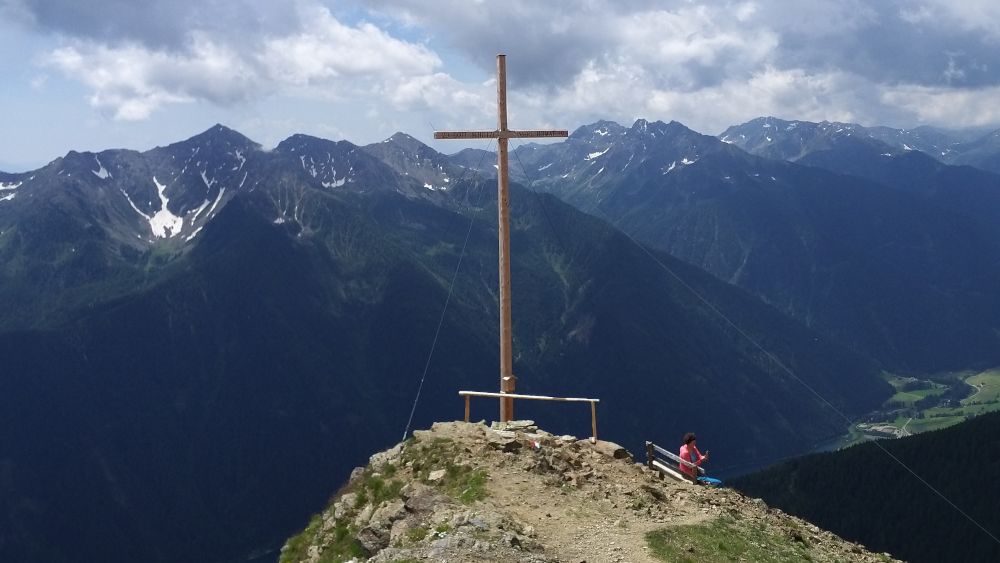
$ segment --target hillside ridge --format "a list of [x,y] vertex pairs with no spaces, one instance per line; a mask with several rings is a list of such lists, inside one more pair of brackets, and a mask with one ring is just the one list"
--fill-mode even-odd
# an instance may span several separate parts
[[302,532],[288,541],[282,549],[280,563],[356,561],[387,562],[416,561],[514,561],[535,563],[599,561],[618,562],[745,560],[764,561],[893,561],[889,554],[876,554],[734,490],[703,487],[663,480],[616,443],[553,435],[537,428],[532,421],[514,421],[505,425],[455,422],[434,423],[430,430],[415,430],[413,437],[371,457],[368,467],[356,468],[348,482]]

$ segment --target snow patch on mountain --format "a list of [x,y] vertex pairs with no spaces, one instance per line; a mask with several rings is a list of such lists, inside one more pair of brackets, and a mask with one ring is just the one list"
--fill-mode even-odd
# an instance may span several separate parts
[[189,213],[195,213],[191,219],[192,223],[197,220],[198,216],[206,209],[211,202],[210,200],[206,198],[201,205],[197,208],[188,212]]
[[150,216],[139,209],[123,189],[119,190],[126,199],[130,206],[149,223],[153,235],[159,238],[170,238],[179,234],[183,226],[183,218],[174,215],[167,207],[169,200],[164,193],[166,185],[160,184],[154,175],[153,181],[157,188],[159,198],[161,202],[161,208],[154,215]]
[[590,153],[583,159],[589,161],[599,157],[605,154],[609,151],[611,147],[610,146],[608,147],[602,151]]
[[94,157],[97,164],[99,168],[97,171],[91,170],[92,173],[96,175],[99,179],[104,180],[113,177],[110,173],[103,165],[96,155]]
[[190,242],[194,237],[200,233],[203,227],[204,226],[199,226],[195,231],[185,238],[185,242]]
[[[166,185],[160,184],[154,175],[153,181],[157,188],[158,195],[161,203],[161,207],[149,220],[150,226],[154,235],[160,238],[169,238],[180,234],[183,227],[183,218],[175,215],[169,211],[168,206],[169,200],[165,194]],[[202,176],[204,180],[204,172]]]
[[202,180],[208,190],[211,190],[212,186],[215,182],[215,179],[209,180],[206,175],[205,171],[201,171],[200,174]]
[[206,217],[210,217],[215,210],[222,198],[227,188],[222,187],[207,214]]
[[0,191],[16,190],[17,188],[21,186],[22,182],[10,182],[8,183],[0,182]]
[[4,196],[0,197],[0,201],[9,201],[13,199],[18,194],[14,193]]

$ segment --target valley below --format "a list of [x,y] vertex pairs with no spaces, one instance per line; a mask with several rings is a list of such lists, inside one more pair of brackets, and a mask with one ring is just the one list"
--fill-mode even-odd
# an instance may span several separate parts
[[1000,367],[981,371],[975,370],[942,373],[919,377],[911,376],[900,376],[887,373],[882,374],[896,392],[879,408],[861,417],[861,421],[855,423],[841,436],[821,443],[812,451],[816,452],[833,451],[848,447],[873,439],[894,439],[946,428],[986,413],[1000,411]]

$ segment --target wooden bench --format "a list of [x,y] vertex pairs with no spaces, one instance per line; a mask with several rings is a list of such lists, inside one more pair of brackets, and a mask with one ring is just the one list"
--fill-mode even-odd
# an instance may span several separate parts
[[678,455],[662,448],[651,442],[646,440],[647,466],[659,472],[661,476],[665,475],[679,481],[683,481],[691,483],[696,483],[696,478],[680,471],[679,466],[684,465],[695,470],[696,474],[703,475],[705,470],[689,461],[681,459]]

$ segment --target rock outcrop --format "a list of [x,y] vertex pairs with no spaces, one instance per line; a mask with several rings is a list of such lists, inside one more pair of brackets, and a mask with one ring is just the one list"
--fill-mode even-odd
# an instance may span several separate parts
[[354,471],[348,484],[302,533],[289,540],[282,551],[281,562],[324,563],[338,561],[398,562],[403,561],[551,562],[614,561],[651,562],[673,560],[675,552],[693,560],[713,559],[726,549],[727,556],[755,560],[755,550],[765,550],[771,560],[856,561],[891,561],[887,555],[872,554],[858,546],[731,490],[710,488],[662,480],[658,473],[634,462],[630,453],[615,443],[548,434],[527,420],[491,428],[482,423],[437,423],[428,431],[416,431],[412,439],[371,457],[369,466]]

